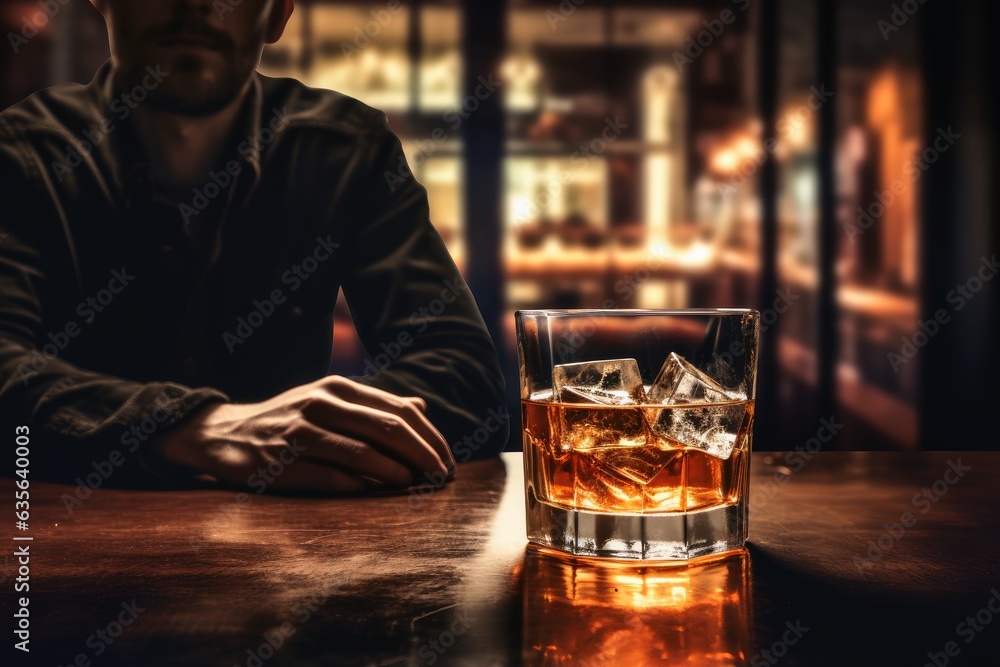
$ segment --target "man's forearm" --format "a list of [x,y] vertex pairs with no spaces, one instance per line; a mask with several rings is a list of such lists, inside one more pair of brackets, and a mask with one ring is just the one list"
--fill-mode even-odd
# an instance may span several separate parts
[[68,458],[100,458],[108,455],[113,449],[137,455],[141,463],[146,445],[155,434],[183,420],[208,403],[229,400],[225,394],[210,388],[195,389],[171,383],[141,383],[81,369],[57,357],[47,356],[40,351],[8,337],[0,337],[0,409],[3,425],[24,424],[41,434],[48,433],[62,445],[81,449]]

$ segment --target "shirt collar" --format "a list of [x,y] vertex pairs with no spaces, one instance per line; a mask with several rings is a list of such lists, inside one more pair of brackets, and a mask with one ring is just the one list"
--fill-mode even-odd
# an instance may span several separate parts
[[[144,194],[148,196],[150,192],[149,161],[134,123],[132,108],[115,85],[113,67],[110,60],[100,68],[91,85],[94,90],[99,113],[103,115],[103,119],[114,126],[108,141],[111,152],[108,163],[112,173],[112,179],[125,200]],[[241,113],[237,115],[236,128],[233,133],[236,142],[228,149],[230,156],[223,158],[223,164],[231,160],[242,161],[249,169],[250,179],[237,178],[238,198],[244,202],[256,188],[261,178],[262,148],[267,143],[260,140],[263,99],[263,89],[259,74],[255,71],[251,77],[249,90]]]

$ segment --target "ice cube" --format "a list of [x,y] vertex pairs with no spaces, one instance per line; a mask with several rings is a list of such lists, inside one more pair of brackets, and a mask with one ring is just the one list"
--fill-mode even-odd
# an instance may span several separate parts
[[682,455],[683,451],[640,446],[641,447],[615,447],[595,450],[592,454],[593,458],[605,468],[612,470],[618,474],[641,484],[646,485],[666,467]]
[[674,407],[664,408],[645,408],[644,412],[654,434],[690,448],[702,450],[721,459],[727,459],[745,436],[749,425],[748,405],[744,394],[727,389],[676,353],[670,353],[649,391],[649,402]]
[[734,449],[741,445],[747,436],[752,420],[748,401],[734,400],[729,402],[642,408],[653,434],[692,449],[699,449],[720,459],[728,459]]
[[676,353],[672,352],[662,366],[649,391],[648,399],[650,403],[658,403],[667,405],[722,402],[743,399],[745,396],[727,390],[717,382]]
[[555,365],[553,372],[554,393],[557,401],[567,403],[595,403],[605,405],[636,405],[646,403],[647,399],[637,361],[633,359],[616,359],[568,364]]
[[646,445],[648,441],[644,418],[639,407],[593,404],[591,407],[575,406],[560,406],[559,413],[560,445],[573,450],[585,450],[604,447],[638,447]]
[[631,478],[621,475],[620,471],[604,466],[598,455],[614,450],[595,450],[579,456],[575,486],[575,499],[577,507],[605,511],[614,511],[637,512],[642,510],[643,496],[641,483]]

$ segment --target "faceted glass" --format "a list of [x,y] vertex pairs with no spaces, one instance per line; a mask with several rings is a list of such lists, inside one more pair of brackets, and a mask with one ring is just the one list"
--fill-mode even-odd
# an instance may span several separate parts
[[521,391],[528,541],[577,555],[646,560],[684,560],[743,548],[746,538],[749,465],[753,425],[759,314],[751,309],[638,311],[557,310],[516,312]]

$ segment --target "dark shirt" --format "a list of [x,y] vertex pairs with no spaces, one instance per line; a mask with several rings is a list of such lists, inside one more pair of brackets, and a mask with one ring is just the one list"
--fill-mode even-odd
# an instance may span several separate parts
[[356,380],[397,394],[425,397],[430,419],[453,445],[459,460],[495,455],[506,443],[503,381],[496,352],[471,293],[430,221],[426,192],[407,170],[399,141],[389,129],[384,114],[337,92],[312,89],[296,81],[254,75],[248,100],[230,142],[230,156],[184,199],[166,197],[152,184],[129,104],[116,92],[108,63],[89,85],[65,84],[41,91],[0,114],[0,321],[0,411],[5,437],[12,439],[15,425],[28,424],[33,435],[35,464],[64,464],[85,473],[116,449],[142,455],[149,437],[213,401],[255,402],[330,374],[335,300],[341,286],[370,360],[367,375]]

